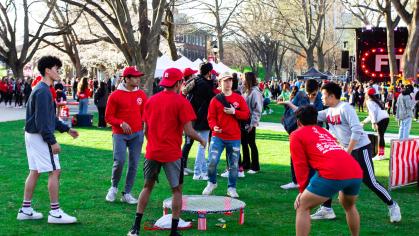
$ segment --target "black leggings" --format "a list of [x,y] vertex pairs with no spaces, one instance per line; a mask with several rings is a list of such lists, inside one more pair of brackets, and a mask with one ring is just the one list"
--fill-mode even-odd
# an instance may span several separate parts
[[[355,150],[353,150],[351,154],[360,165],[363,171],[363,183],[371,190],[385,203],[390,206],[394,203],[389,193],[376,179],[374,171],[374,168],[371,156],[372,156],[372,144],[367,145],[362,147]],[[322,205],[326,207],[331,207],[331,199],[330,199]]]
[[[241,135],[241,142],[243,153],[243,157],[242,155],[243,160],[242,165],[245,170],[250,169],[255,171],[259,171],[260,170],[259,159],[259,155],[258,150],[256,144],[256,128],[253,128],[251,132],[247,132],[246,130],[242,130]],[[251,160],[250,157],[249,148],[250,146],[251,154]]]
[[182,164],[183,168],[187,168],[187,162],[189,154],[189,153],[194,142],[194,140],[189,137],[190,136],[185,135],[185,140],[184,144],[182,148]]
[[378,129],[378,139],[379,147],[385,148],[385,144],[384,135],[389,123],[389,118],[385,118],[377,123]]

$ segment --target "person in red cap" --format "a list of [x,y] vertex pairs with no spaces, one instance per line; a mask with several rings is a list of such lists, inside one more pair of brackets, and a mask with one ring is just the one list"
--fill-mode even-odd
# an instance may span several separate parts
[[194,86],[195,84],[195,80],[194,82],[195,75],[198,71],[190,68],[186,68],[183,72],[184,77],[184,81],[182,84],[181,90],[181,94],[186,97],[186,96]]
[[145,123],[145,134],[147,138],[147,143],[144,167],[144,176],[145,182],[139,198],[135,220],[133,225],[128,234],[129,235],[139,235],[141,220],[152,190],[162,167],[164,168],[169,183],[173,193],[172,204],[172,220],[171,235],[179,235],[177,231],[182,202],[183,167],[181,163],[181,158],[182,154],[181,147],[183,130],[190,137],[200,142],[202,146],[206,146],[206,139],[201,138],[197,132],[192,128],[192,120],[196,119],[194,111],[191,105],[184,97],[179,94],[180,88],[182,84],[183,74],[179,69],[173,68],[169,68],[163,73],[163,77],[159,85],[165,88],[163,91],[151,97],[145,106],[144,115],[143,119]]
[[369,122],[371,122],[374,130],[378,132],[378,154],[372,159],[377,161],[385,159],[384,151],[385,147],[384,134],[388,126],[389,122],[389,116],[383,103],[375,96],[376,92],[374,88],[370,88],[367,92],[367,99],[366,103],[368,110],[368,116],[360,123],[363,125]]
[[105,120],[112,126],[113,136],[112,134],[113,144],[113,158],[114,160],[112,172],[111,186],[106,196],[106,200],[110,202],[114,202],[118,191],[118,184],[120,180],[126,158],[127,147],[129,151],[129,161],[125,184],[125,188],[122,194],[121,201],[130,204],[137,204],[137,199],[132,196],[131,192],[137,172],[138,163],[141,153],[142,146],[144,138],[142,118],[144,114],[144,107],[147,97],[145,93],[138,88],[140,80],[144,74],[134,66],[129,66],[124,69],[122,77],[123,81],[118,85],[117,89],[109,96],[105,113]]

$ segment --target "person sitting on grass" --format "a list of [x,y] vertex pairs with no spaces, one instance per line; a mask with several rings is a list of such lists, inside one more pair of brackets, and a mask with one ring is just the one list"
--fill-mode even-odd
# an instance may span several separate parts
[[[352,158],[351,155],[341,148],[333,137],[328,131],[317,125],[317,109],[310,105],[300,106],[296,113],[298,129],[291,134],[290,139],[290,149],[300,192],[297,196],[294,205],[296,212],[296,235],[309,235],[310,229],[310,210],[324,202],[339,192],[339,199],[345,211],[347,223],[352,235],[359,235],[360,223],[360,218],[355,203],[358,196],[363,175],[363,171],[357,161]],[[316,174],[311,179],[309,178],[310,166],[316,170]]]

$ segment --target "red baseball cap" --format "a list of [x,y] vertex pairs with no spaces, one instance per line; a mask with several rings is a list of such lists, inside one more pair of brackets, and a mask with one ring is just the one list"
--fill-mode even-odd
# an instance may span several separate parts
[[217,76],[219,76],[219,73],[217,71],[213,70],[211,70],[211,74]]
[[194,70],[190,68],[186,68],[183,72],[184,76],[185,77],[195,74],[199,71],[198,70]]
[[140,77],[144,75],[144,73],[138,70],[136,66],[129,66],[125,68],[123,72],[122,77],[132,76],[133,77]]
[[372,95],[371,96],[376,94],[376,92],[374,88],[369,88],[367,92],[368,95]]
[[176,68],[169,68],[164,71],[162,79],[159,84],[161,86],[168,87],[172,87],[177,81],[182,80],[184,76],[181,70],[180,70]]

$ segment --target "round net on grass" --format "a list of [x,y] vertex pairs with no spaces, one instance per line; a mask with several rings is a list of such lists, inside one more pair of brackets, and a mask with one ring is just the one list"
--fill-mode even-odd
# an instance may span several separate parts
[[[232,198],[223,196],[217,196],[195,195],[183,195],[182,200],[182,211],[184,212],[199,213],[197,212],[216,213],[221,213],[228,212],[237,211],[245,207],[245,203],[237,199]],[[172,207],[172,198],[168,198],[163,201],[163,207],[171,209]]]

